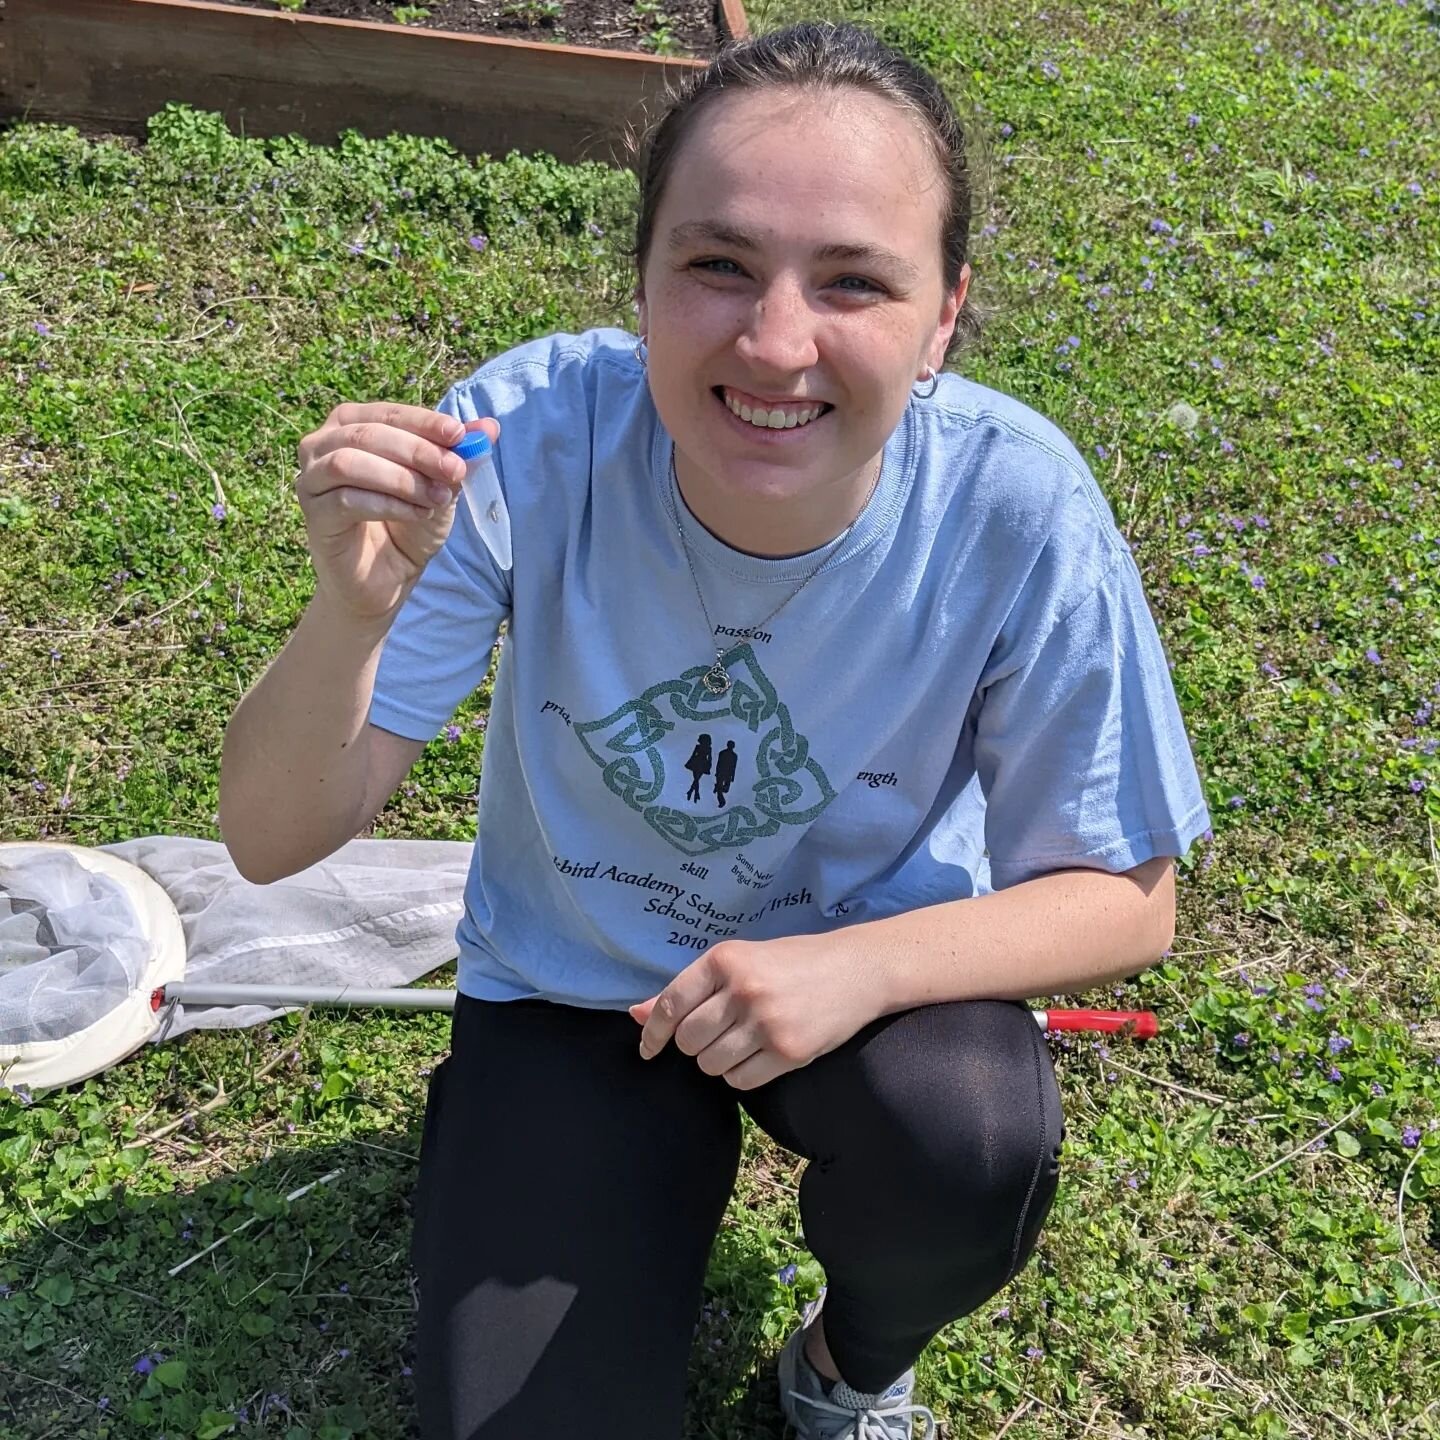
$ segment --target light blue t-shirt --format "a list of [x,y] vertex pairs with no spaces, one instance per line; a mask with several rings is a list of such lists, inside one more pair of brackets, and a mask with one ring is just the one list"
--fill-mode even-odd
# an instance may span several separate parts
[[[478,799],[477,839],[457,932],[459,989],[482,1000],[538,996],[576,1006],[617,1010],[652,996],[713,943],[828,930],[997,890],[1065,866],[1121,872],[1159,855],[1181,856],[1210,823],[1165,660],[1133,559],[1087,466],[1060,431],[1017,400],[947,373],[932,398],[912,400],[886,446],[878,487],[852,530],[820,551],[782,560],[733,550],[696,521],[672,485],[670,448],[628,333],[611,329],[545,338],[503,354],[452,389],[439,408],[464,419],[493,415],[503,427],[495,458],[512,526],[513,571],[497,568],[461,503],[450,536],[409,595],[382,649],[369,720],[414,741],[434,738],[485,675],[501,620],[509,618],[492,699]],[[757,625],[823,559],[819,572],[759,635],[730,655],[731,690],[717,699],[700,684],[715,652],[676,527],[682,523],[712,620],[733,632]]]

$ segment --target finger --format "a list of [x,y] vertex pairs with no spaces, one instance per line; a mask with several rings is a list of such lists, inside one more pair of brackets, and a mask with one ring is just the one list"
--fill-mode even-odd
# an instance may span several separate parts
[[723,1076],[764,1050],[764,1043],[757,1030],[749,1024],[739,1023],[728,1027],[711,1042],[694,1056],[701,1071],[713,1076]]
[[773,1052],[762,1049],[753,1053],[739,1064],[723,1073],[724,1081],[733,1088],[747,1091],[756,1089],[799,1067],[782,1059]]
[[501,431],[500,423],[491,417],[483,417],[465,422],[465,429],[467,433],[482,429],[493,442],[498,442]]
[[718,988],[717,973],[707,956],[702,956],[675,977],[657,998],[642,1031],[640,1051],[643,1058],[651,1058],[668,1044],[678,1024]]
[[381,520],[393,520],[416,523],[433,519],[436,515],[444,513],[445,507],[438,504],[426,507],[417,506],[391,496],[368,490],[342,488],[328,493],[325,498],[327,503],[340,518],[340,528],[346,529],[360,521]]
[[[721,1037],[743,1021],[732,996],[722,989],[701,1003],[676,1026],[673,1038],[675,1045],[682,1053],[697,1057],[708,1048],[719,1042]],[[729,1065],[722,1065],[715,1073],[722,1073]]]
[[646,1023],[658,999],[657,996],[630,1007],[628,1013],[642,1026]]
[[423,474],[368,451],[348,448],[334,451],[322,457],[298,478],[297,487],[302,499],[314,501],[333,496],[342,509],[354,508],[355,496],[346,492],[371,492],[403,501],[422,509],[448,504],[457,492],[449,486],[431,481]]
[[405,431],[430,441],[437,446],[447,447],[458,442],[465,430],[464,423],[454,416],[432,408],[384,401],[380,402],[345,402],[334,408],[321,430],[367,424],[381,425]]
[[353,450],[376,456],[424,475],[428,478],[450,487],[457,486],[465,473],[465,462],[448,448],[402,430],[366,422],[323,432],[313,440],[310,464],[316,465],[328,455]]

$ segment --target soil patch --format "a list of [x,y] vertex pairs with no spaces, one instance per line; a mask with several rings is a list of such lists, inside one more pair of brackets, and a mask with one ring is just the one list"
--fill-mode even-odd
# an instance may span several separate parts
[[[505,38],[706,59],[714,55],[722,43],[715,0],[437,0],[428,6],[408,7],[378,0],[304,0],[299,14],[385,23],[404,23],[414,27],[490,35]],[[270,0],[220,0],[244,8],[297,13],[293,5],[281,5]]]

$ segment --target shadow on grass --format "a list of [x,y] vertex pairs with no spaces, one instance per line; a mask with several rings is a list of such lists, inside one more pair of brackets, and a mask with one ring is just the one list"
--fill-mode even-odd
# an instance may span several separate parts
[[[340,1143],[281,1151],[253,1167],[219,1176],[187,1192],[141,1193],[118,1186],[55,1229],[37,1226],[29,1241],[0,1256],[0,1273],[9,1289],[0,1300],[0,1435],[6,1440],[144,1440],[237,1436],[313,1440],[415,1440],[412,1374],[415,1289],[409,1265],[412,1190],[420,1135],[418,1115],[406,1130],[361,1132]],[[774,1268],[728,1222],[717,1239],[692,1357],[685,1440],[761,1440],[784,1433],[775,1399],[773,1357],[785,1318],[773,1312]],[[224,1237],[223,1242],[173,1275],[169,1271]],[[145,1168],[151,1183],[165,1158],[157,1153]]]

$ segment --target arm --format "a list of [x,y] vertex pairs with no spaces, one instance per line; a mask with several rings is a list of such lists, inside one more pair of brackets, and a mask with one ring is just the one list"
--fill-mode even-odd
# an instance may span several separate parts
[[1157,857],[1123,873],[1068,870],[1046,874],[992,895],[931,906],[836,931],[753,942],[726,940],[707,951],[655,996],[629,1009],[641,1029],[640,1056],[650,1059],[672,1039],[705,1070],[739,1089],[753,1089],[834,1049],[876,1018],[927,1004],[978,999],[1025,999],[1041,994],[1083,990],[1133,973],[1155,960],[1173,939],[1173,866],[1169,857]]
[[982,998],[1021,1000],[1057,994],[1078,993],[1128,977],[1154,963],[1173,942],[1175,918],[1174,861],[1162,855],[1120,874],[1073,868],[1046,874],[993,894],[936,905],[853,926],[828,937],[836,945],[858,948],[857,959],[874,972],[878,1016],[936,1002]]
[[251,882],[265,885],[319,862],[356,835],[374,817],[425,746],[370,726],[368,716],[379,657],[390,622],[361,624],[329,609],[317,594],[279,656],[239,704],[225,732],[220,779],[220,829],[238,871]]

